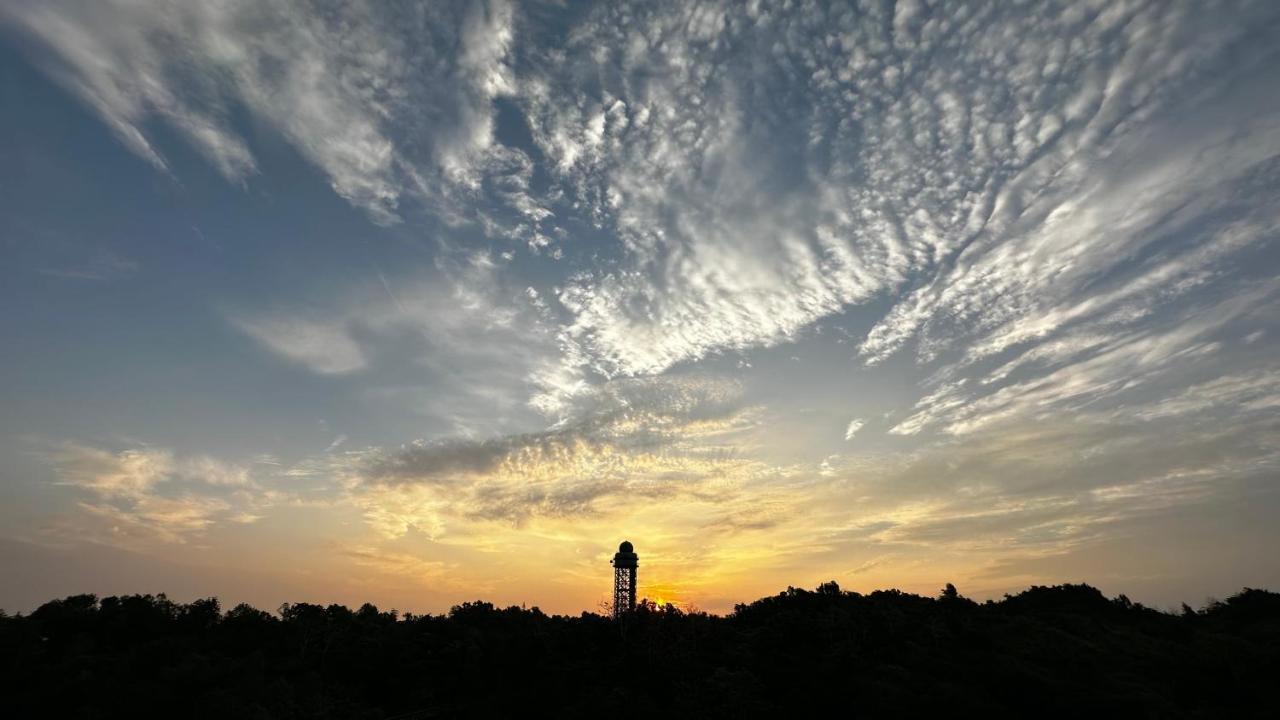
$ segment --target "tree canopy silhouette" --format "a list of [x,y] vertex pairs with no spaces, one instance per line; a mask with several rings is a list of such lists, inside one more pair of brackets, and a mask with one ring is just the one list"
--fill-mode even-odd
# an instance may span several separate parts
[[1143,717],[1280,717],[1274,678],[1280,677],[1280,594],[1251,588],[1198,610],[1164,613],[1084,585],[1036,586],[998,602],[974,603],[949,584],[934,599],[891,590],[859,595],[829,581],[813,591],[791,588],[717,616],[644,601],[618,622],[599,615],[550,616],[535,608],[499,608],[487,602],[462,603],[443,616],[400,614],[367,604],[354,611],[340,605],[285,604],[274,615],[242,604],[224,612],[215,598],[180,605],[159,594],[99,598],[83,594],[49,602],[28,615],[0,615],[0,656],[6,717],[108,718],[153,716],[275,718],[503,717],[531,712],[581,718],[617,707],[634,716],[658,714],[698,717],[788,716],[834,708],[854,717],[912,716],[926,713],[1057,716],[1126,713]]

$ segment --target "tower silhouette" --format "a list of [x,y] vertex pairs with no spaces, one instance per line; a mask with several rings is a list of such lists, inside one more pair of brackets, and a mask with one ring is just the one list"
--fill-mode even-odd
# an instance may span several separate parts
[[619,545],[619,549],[612,561],[615,570],[614,579],[613,617],[617,618],[623,613],[634,610],[636,602],[636,579],[638,563],[638,558],[631,543],[625,540]]

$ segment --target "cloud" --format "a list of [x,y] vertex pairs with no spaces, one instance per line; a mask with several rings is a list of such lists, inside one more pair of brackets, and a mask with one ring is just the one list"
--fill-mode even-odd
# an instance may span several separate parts
[[49,454],[62,482],[87,489],[105,497],[140,497],[149,493],[156,485],[167,480],[174,471],[174,460],[171,453],[161,450],[142,449],[121,451],[117,453],[65,442]]
[[[540,287],[559,330],[562,369],[544,368],[539,377],[569,383],[583,370],[605,377],[648,375],[719,353],[794,341],[817,321],[884,300],[888,308],[859,344],[860,357],[877,364],[915,340],[922,362],[964,343],[975,360],[1050,336],[1066,325],[1213,281],[1214,268],[1234,260],[1257,239],[1222,248],[1211,257],[1177,245],[1177,238],[1230,204],[1245,189],[1265,192],[1266,176],[1242,186],[1280,151],[1265,50],[1246,44],[1247,30],[1275,18],[1270,3],[1234,4],[1228,12],[1145,3],[1093,10],[1075,3],[1053,3],[1036,12],[996,5],[956,11],[914,12],[875,4],[787,9],[713,3],[691,10],[680,3],[609,4],[569,18],[522,11],[504,2],[446,4],[349,3],[333,9],[302,0],[198,4],[56,1],[8,4],[0,18],[40,42],[36,62],[97,112],[129,148],[159,167],[168,167],[148,125],[158,121],[173,126],[229,178],[242,182],[260,169],[233,118],[244,109],[280,133],[327,176],[335,191],[382,223],[400,221],[409,196],[450,224],[471,222],[487,234],[562,258],[586,225],[607,234],[605,253]],[[339,327],[305,324],[259,333],[292,337],[281,350],[324,372],[345,372],[363,365]],[[529,130],[532,146],[494,135],[496,100],[511,101]],[[1160,248],[1171,249],[1161,267],[1143,267],[1142,258]],[[333,363],[312,356],[311,343],[337,349]],[[548,408],[559,402],[554,389],[538,396]]]
[[852,440],[853,438],[864,425],[865,421],[860,418],[855,418],[850,420],[845,429],[844,438],[847,441]]
[[152,126],[159,121],[174,129],[230,180],[243,183],[261,169],[234,117],[246,110],[280,134],[326,175],[334,191],[383,225],[398,222],[402,196],[420,194],[422,177],[437,178],[437,184],[468,180],[471,166],[491,145],[491,98],[510,88],[503,62],[512,36],[512,12],[505,2],[438,4],[352,2],[334,6],[302,0],[239,1],[193,4],[163,2],[57,0],[8,3],[0,11],[0,21],[21,30],[44,46],[34,59],[53,78],[88,105],[132,152],[165,172],[171,165],[157,145]]
[[[1018,417],[1031,420],[1078,413],[1087,408],[1114,403],[1125,397],[1136,398],[1148,393],[1164,393],[1203,364],[1204,359],[1220,353],[1221,344],[1212,338],[1225,327],[1264,306],[1277,289],[1275,283],[1263,283],[1208,306],[1195,306],[1161,325],[1132,330],[1080,343],[1069,342],[1051,347],[1065,352],[1038,352],[1040,361],[1055,361],[1047,371],[1005,385],[965,385],[965,378],[942,386],[916,403],[916,412],[889,431],[898,434],[913,434],[928,426],[941,422],[945,432],[957,435],[969,434],[991,423]],[[995,371],[1000,378],[1007,375],[1005,367]],[[1135,412],[1132,398],[1126,413]]]
[[846,571],[845,575],[855,575],[864,573],[883,564],[891,558],[882,556],[864,562]]
[[[659,4],[615,4],[584,14],[555,47],[520,46],[515,95],[552,186],[538,205],[554,212],[549,228],[576,216],[617,237],[620,248],[546,289],[567,376],[648,376],[714,355],[798,340],[824,317],[851,324],[862,361],[877,365],[913,343],[921,365],[963,353],[965,366],[1023,351],[1005,375],[1079,343],[1103,343],[1118,327],[1137,325],[1157,307],[1197,295],[1240,266],[1276,231],[1272,185],[1280,141],[1265,51],[1248,43],[1247,28],[1275,17],[1266,3],[1234,6],[1229,14],[1148,3],[1093,11],[1065,2],[1033,12],[993,5],[962,12],[893,12],[877,5],[792,10],[713,4],[695,9]],[[869,308],[872,324],[863,330],[849,312],[854,305]],[[566,67],[594,68],[592,75],[565,71]]]
[[118,279],[134,275],[141,266],[135,261],[120,257],[106,250],[99,249],[94,251],[88,259],[41,269],[41,274],[64,279],[75,280],[102,281]]
[[456,591],[476,592],[477,587],[469,583],[460,583],[457,576],[458,564],[425,559],[413,553],[394,551],[366,545],[358,545],[349,547],[339,547],[338,553],[363,567],[370,568],[384,575],[400,580],[406,580],[436,588],[442,587]]
[[[484,298],[491,325],[478,313],[442,313],[474,324],[448,329],[455,337],[509,339],[512,315],[537,314],[537,353],[518,372],[539,412],[561,416],[574,395],[601,379],[657,374],[713,355],[796,341],[823,319],[849,324],[864,363],[881,363],[912,344],[922,365],[963,352],[968,365],[999,357],[1011,372],[1145,318],[1157,306],[1213,286],[1276,231],[1272,185],[1280,138],[1267,50],[1247,43],[1247,31],[1276,17],[1271,3],[1245,3],[1225,12],[1155,3],[1091,10],[1074,3],[1053,3],[1036,12],[993,4],[961,12],[862,5],[784,9],[713,3],[691,10],[680,3],[612,4],[569,17],[529,12],[506,3],[349,3],[333,9],[302,0],[200,4],[54,1],[7,4],[0,18],[36,40],[35,62],[90,106],[140,157],[166,168],[151,125],[170,124],[229,178],[242,183],[260,169],[234,118],[245,111],[282,135],[324,173],[337,193],[384,224],[402,220],[410,199],[454,229],[469,223],[485,235],[569,262],[550,277],[499,268],[492,273],[535,294],[526,305],[509,296]],[[444,298],[425,292],[367,319],[348,305],[319,315],[293,310],[238,315],[236,325],[282,356],[324,374],[354,373],[372,363],[368,338],[416,323],[435,333]],[[495,116],[500,101],[530,140],[497,135]]]
[[574,517],[606,512],[612,502],[624,498],[654,500],[681,497],[702,502],[717,502],[733,498],[744,484],[775,471],[758,461],[737,457],[733,439],[752,426],[749,408],[743,408],[736,385],[707,376],[607,382],[582,403],[575,420],[541,432],[476,439],[454,438],[430,442],[417,442],[395,450],[378,449],[350,454],[348,482],[373,527],[394,538],[415,527],[435,537],[443,533],[449,520],[523,523],[532,518]]
[[1152,420],[1190,415],[1194,413],[1203,415],[1217,412],[1235,415],[1237,419],[1243,414],[1272,411],[1280,406],[1280,368],[1270,367],[1263,370],[1239,374],[1225,375],[1190,387],[1181,393],[1165,399],[1157,400],[1144,407],[1136,408],[1133,416],[1143,420]]
[[[960,442],[946,442],[920,448],[902,457],[883,457],[832,468],[847,484],[837,491],[858,499],[851,537],[888,548],[906,545],[941,551],[963,549],[992,553],[1055,552],[1113,536],[1136,519],[1162,517],[1187,505],[1215,506],[1259,492],[1280,464],[1280,447],[1266,438],[1275,431],[1275,423],[1264,415],[1223,423],[1195,423],[1186,414],[1136,418],[1099,412],[1034,423],[1012,422],[991,425]],[[1201,396],[1226,386],[1256,398],[1260,389],[1244,390],[1250,379],[1243,379],[1194,390],[1189,396]],[[1179,437],[1176,446],[1166,443],[1169,436]],[[848,501],[832,503],[835,507],[851,507]]]
[[[462,251],[439,258],[434,272],[387,276],[381,273],[361,284],[336,293],[324,306],[279,306],[267,310],[237,309],[226,312],[230,323],[274,354],[320,375],[361,374],[367,399],[433,418],[461,437],[507,430],[509,423],[537,413],[556,419],[571,411],[574,396],[589,391],[581,374],[561,366],[556,328],[539,297],[528,295],[527,286],[502,273],[499,261],[487,252]],[[384,380],[392,375],[406,379],[392,385]]]
[[237,327],[274,352],[317,373],[324,374],[344,374],[364,369],[368,361],[361,347],[341,321],[326,321],[284,316],[280,317],[241,318],[234,321]]
[[66,441],[45,453],[61,484],[76,487],[90,496],[78,502],[79,518],[57,520],[49,529],[56,535],[123,545],[155,543],[182,543],[220,523],[249,523],[262,516],[258,513],[279,499],[277,494],[260,486],[252,477],[249,469],[204,455],[178,456],[168,449],[140,447],[115,452]]
[[229,508],[229,504],[222,499],[190,496],[172,498],[147,496],[138,499],[131,507],[125,508],[108,503],[83,502],[78,505],[85,515],[77,522],[76,538],[94,540],[109,544],[130,546],[157,542],[183,544],[190,538],[210,528]]

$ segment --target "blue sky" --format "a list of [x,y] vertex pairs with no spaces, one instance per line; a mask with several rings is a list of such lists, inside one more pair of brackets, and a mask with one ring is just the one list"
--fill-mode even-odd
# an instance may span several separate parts
[[783,586],[835,580],[852,589],[895,587],[931,593],[947,581],[980,598],[1034,583],[1084,580],[1159,605],[1280,582],[1275,560],[1280,386],[1276,363],[1280,206],[1280,13],[1272,3],[548,3],[13,1],[0,8],[0,490],[0,561],[9,576],[0,607],[22,610],[60,593],[158,591],[274,604],[307,598],[435,611],[478,596],[569,611],[593,607],[608,591],[608,556],[622,535],[642,554],[642,592],[716,611]]

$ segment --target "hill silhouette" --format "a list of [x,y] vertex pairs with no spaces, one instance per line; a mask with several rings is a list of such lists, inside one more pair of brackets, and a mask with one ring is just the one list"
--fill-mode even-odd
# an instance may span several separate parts
[[936,599],[889,590],[863,594],[842,591],[833,581],[810,591],[792,588],[718,616],[644,603],[617,623],[600,615],[550,616],[538,610],[467,602],[440,616],[397,615],[366,604],[357,610],[335,605],[287,604],[273,615],[242,604],[224,613],[214,598],[179,605],[160,595],[114,597],[74,596],[47,603],[28,615],[0,616],[0,657],[6,717],[381,718],[560,716],[788,717],[836,709],[843,716],[1109,716],[1195,718],[1280,716],[1280,594],[1252,589],[1180,614],[1157,611],[1084,585],[1036,586],[998,602],[975,603],[948,586]]

